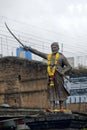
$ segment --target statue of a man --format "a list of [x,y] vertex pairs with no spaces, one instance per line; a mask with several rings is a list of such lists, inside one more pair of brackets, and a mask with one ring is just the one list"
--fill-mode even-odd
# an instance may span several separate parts
[[28,50],[37,55],[43,58],[48,60],[47,66],[48,80],[48,90],[47,88],[48,94],[48,99],[50,102],[50,108],[53,109],[55,108],[55,101],[59,101],[60,110],[61,109],[63,108],[63,104],[64,102],[70,94],[69,93],[65,88],[64,85],[64,81],[63,76],[72,69],[71,68],[71,67],[66,58],[63,54],[59,53],[59,46],[57,42],[53,42],[51,45],[52,54],[51,52],[51,54],[47,54],[39,51],[30,47],[25,46],[24,49],[28,51]]
[[61,110],[63,107],[63,103],[67,98],[70,94],[68,92],[64,87],[64,83],[63,76],[71,70],[71,67],[67,60],[63,54],[59,53],[59,46],[57,42],[53,42],[51,45],[52,54],[51,52],[51,54],[47,54],[39,51],[30,47],[23,45],[19,39],[15,36],[9,28],[5,22],[5,25],[8,30],[11,34],[24,48],[24,49],[28,51],[28,50],[37,55],[43,58],[48,60],[47,66],[48,80],[48,98],[50,102],[50,108],[53,109],[55,108],[55,101],[59,101],[59,105]]

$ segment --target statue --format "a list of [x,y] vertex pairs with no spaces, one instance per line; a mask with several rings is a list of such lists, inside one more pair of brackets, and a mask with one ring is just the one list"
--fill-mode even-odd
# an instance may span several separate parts
[[55,101],[59,101],[59,104],[60,110],[63,109],[63,104],[64,102],[70,94],[69,93],[65,88],[64,85],[64,78],[63,78],[65,74],[69,72],[71,69],[71,67],[66,58],[62,53],[59,53],[59,44],[57,42],[53,42],[51,45],[52,54],[51,52],[51,54],[47,54],[39,51],[30,47],[24,45],[12,32],[9,28],[5,22],[5,25],[8,30],[15,39],[23,46],[25,50],[30,51],[35,54],[45,59],[47,59],[48,63],[47,61],[47,67],[48,81],[48,85],[47,89],[48,95],[48,100],[50,103],[50,107],[52,110],[55,109]]
[[47,66],[48,80],[48,86],[47,90],[48,94],[48,100],[50,103],[50,109],[53,109],[51,110],[55,109],[55,101],[59,101],[59,105],[60,109],[63,109],[63,104],[64,102],[70,94],[69,93],[65,88],[64,85],[64,81],[63,76],[71,70],[71,67],[66,58],[63,54],[59,53],[59,46],[57,42],[53,42],[51,45],[52,54],[51,52],[51,54],[47,54],[39,51],[27,46],[24,46],[24,49],[28,51],[28,50],[37,55],[43,58],[48,60]]

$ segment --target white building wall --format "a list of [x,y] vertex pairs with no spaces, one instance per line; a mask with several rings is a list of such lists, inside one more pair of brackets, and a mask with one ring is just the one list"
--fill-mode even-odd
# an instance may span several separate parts
[[67,102],[68,103],[79,103],[83,102],[87,103],[87,75],[78,77],[73,77],[69,78],[75,83],[70,83],[69,81],[65,80],[65,85],[66,89],[70,92],[71,96],[68,97]]

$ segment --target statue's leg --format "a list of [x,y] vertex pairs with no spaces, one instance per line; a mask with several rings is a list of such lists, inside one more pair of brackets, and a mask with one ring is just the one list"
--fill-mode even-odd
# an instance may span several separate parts
[[50,109],[54,110],[55,108],[55,101],[50,101]]
[[59,108],[62,109],[63,109],[63,101],[61,99],[59,102]]

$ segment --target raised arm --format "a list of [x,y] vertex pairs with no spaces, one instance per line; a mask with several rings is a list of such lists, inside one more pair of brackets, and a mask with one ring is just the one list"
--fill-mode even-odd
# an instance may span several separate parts
[[5,22],[5,25],[8,30],[13,37],[22,45],[24,49],[28,51],[28,50],[37,55],[45,59],[47,59],[47,54],[45,53],[43,53],[30,47],[24,45],[14,34],[7,25]]
[[39,51],[30,47],[26,46],[24,46],[24,48],[26,51],[30,51],[35,54],[45,59],[47,59],[47,54]]

